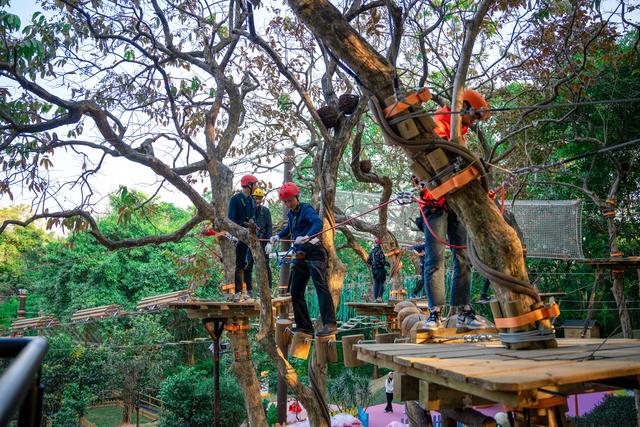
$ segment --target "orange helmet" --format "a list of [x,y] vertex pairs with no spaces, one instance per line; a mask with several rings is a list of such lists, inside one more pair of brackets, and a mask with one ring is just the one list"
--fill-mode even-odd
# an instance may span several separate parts
[[240,183],[242,187],[248,186],[249,184],[258,182],[258,180],[255,176],[251,175],[244,175],[241,179]]
[[487,118],[489,114],[488,110],[489,108],[489,104],[485,99],[478,91],[470,89],[465,89],[463,95],[464,101],[467,101],[471,106],[475,112],[480,113],[480,116],[483,120]]
[[280,188],[278,193],[280,201],[284,201],[298,195],[299,193],[299,188],[295,183],[291,182],[285,182]]

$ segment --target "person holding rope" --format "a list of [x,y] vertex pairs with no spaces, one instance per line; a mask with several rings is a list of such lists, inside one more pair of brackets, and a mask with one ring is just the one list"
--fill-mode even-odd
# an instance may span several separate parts
[[[467,232],[457,215],[449,208],[444,198],[435,199],[425,187],[421,192],[420,207],[424,221],[425,247],[425,261],[423,271],[423,281],[430,312],[426,325],[428,329],[436,330],[442,326],[441,314],[442,308],[445,304],[445,277],[444,254],[445,244],[443,240],[447,235],[453,256],[453,283],[450,302],[451,306],[456,308],[457,317],[456,327],[466,329],[480,329],[487,325],[477,318],[470,304],[471,266],[467,250],[463,249],[467,239]],[[488,103],[481,94],[474,90],[466,89],[463,94],[464,108],[470,112],[461,115],[462,124],[461,133],[463,142],[469,127],[477,120],[484,120],[487,116]],[[434,118],[436,126],[433,131],[442,139],[449,140],[451,125],[451,110],[449,106],[445,106],[435,112]]]
[[[254,200],[251,196],[257,184],[258,180],[254,175],[244,175],[240,182],[242,190],[231,197],[229,201],[227,217],[232,221],[242,227],[247,228],[250,221],[255,219],[256,205]],[[249,248],[245,243],[238,241],[236,245],[236,252],[234,279],[236,298],[243,292],[243,280],[246,280],[247,292],[252,290],[251,275],[245,275],[247,256],[250,252]]]
[[[256,207],[255,221],[257,228],[257,237],[262,240],[260,242],[262,249],[263,255],[265,259],[268,276],[269,286],[271,289],[272,285],[272,273],[266,248],[268,241],[272,234],[272,217],[269,208],[263,205],[264,201],[265,191],[260,188],[256,188],[253,192],[253,197],[255,201]],[[251,277],[254,264],[254,259],[250,250],[247,255],[246,267],[244,271],[245,282],[251,282]]]
[[376,238],[372,249],[367,258],[367,264],[370,266],[373,278],[374,289],[374,298],[375,302],[382,302],[382,296],[384,292],[384,285],[386,280],[387,274],[386,268],[391,266],[387,260],[381,247],[381,239]]
[[288,209],[288,221],[284,229],[270,238],[270,242],[273,246],[277,241],[287,236],[293,240],[293,248],[295,252],[295,259],[292,264],[289,283],[296,326],[295,330],[313,335],[314,330],[305,299],[305,292],[310,277],[316,290],[323,326],[315,335],[320,336],[327,336],[335,334],[337,330],[334,305],[327,281],[327,252],[317,235],[322,232],[323,224],[322,219],[311,205],[299,202],[299,189],[294,182],[285,182],[279,189],[279,198]]

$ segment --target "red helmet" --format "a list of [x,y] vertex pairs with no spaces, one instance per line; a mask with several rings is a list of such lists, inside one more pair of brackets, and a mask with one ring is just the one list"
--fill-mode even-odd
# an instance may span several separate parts
[[380,243],[381,245],[381,239],[377,238],[375,239],[375,243],[379,245]]
[[482,120],[488,117],[489,113],[487,110],[489,109],[489,105],[485,98],[477,91],[470,89],[465,89],[463,95],[464,101],[467,101],[471,106],[475,112],[480,114]]
[[258,180],[255,176],[251,175],[244,175],[241,179],[241,181],[240,182],[242,187],[248,186],[249,184],[258,182]]
[[278,194],[281,201],[289,199],[295,196],[299,195],[299,188],[295,183],[291,182],[285,182],[280,188]]

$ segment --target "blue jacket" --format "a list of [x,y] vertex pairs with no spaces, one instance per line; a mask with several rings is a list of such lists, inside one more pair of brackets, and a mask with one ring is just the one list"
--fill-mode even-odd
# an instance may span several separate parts
[[245,196],[242,192],[238,192],[230,198],[227,217],[235,223],[242,226],[247,227],[249,220],[254,220],[256,209],[255,200],[250,196]]
[[312,206],[306,203],[300,203],[294,211],[289,210],[287,214],[288,218],[288,222],[284,229],[278,233],[278,237],[283,238],[288,235],[294,240],[300,236],[312,236],[323,230],[323,223],[321,218]]

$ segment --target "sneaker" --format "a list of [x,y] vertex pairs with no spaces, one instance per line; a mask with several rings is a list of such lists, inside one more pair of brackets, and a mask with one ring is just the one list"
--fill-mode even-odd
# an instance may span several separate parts
[[375,299],[375,302],[378,303],[382,303],[383,301],[381,297],[379,297]]
[[482,329],[487,327],[486,323],[480,319],[477,318],[475,312],[471,309],[466,310],[461,310],[458,312],[457,319],[456,327],[464,329]]
[[321,337],[328,336],[336,334],[337,328],[336,324],[325,324],[320,330],[315,333],[316,337]]
[[479,304],[488,304],[490,301],[491,297],[487,294],[482,294],[479,298],[477,302]]
[[425,324],[425,328],[429,330],[436,330],[442,327],[441,315],[439,310],[435,310],[430,312],[430,314]]

